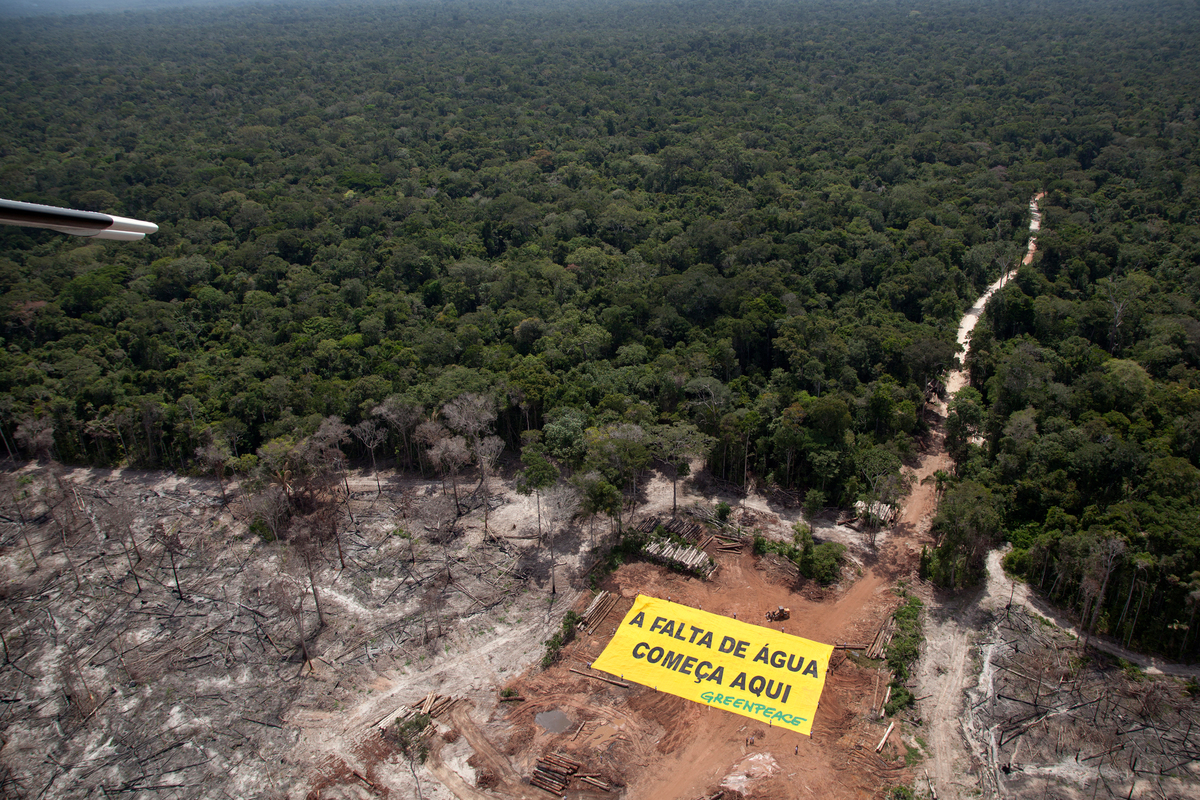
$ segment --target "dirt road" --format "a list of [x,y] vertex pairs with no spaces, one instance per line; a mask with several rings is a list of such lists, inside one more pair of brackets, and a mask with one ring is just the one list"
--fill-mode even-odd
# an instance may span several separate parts
[[[988,609],[993,609],[999,601],[998,593],[1009,587],[999,568],[999,555],[994,552],[989,560],[989,571],[994,560],[997,571],[996,579],[990,574],[986,588],[966,596],[943,600],[934,595],[929,596],[924,632],[926,641],[918,674],[918,696],[928,698],[919,704],[919,710],[927,725],[930,757],[927,769],[940,798],[951,800],[978,794],[978,782],[969,770],[970,757],[964,741],[962,725],[964,692],[976,680],[971,665],[971,651]],[[933,487],[917,483],[905,507],[904,524],[915,524],[914,535],[927,535],[932,514],[937,513]],[[1015,268],[994,281],[963,316],[956,340],[964,349],[964,362],[971,335],[992,295],[1017,273]],[[953,465],[944,448],[942,424],[947,407],[942,403],[937,410],[936,443],[922,458],[917,471],[918,478],[923,479],[940,469],[951,470]],[[1036,234],[1040,229],[1041,216],[1038,204],[1045,194],[1040,192],[1030,200],[1030,235],[1022,265],[1031,264],[1036,250]],[[950,397],[967,385],[966,371],[961,369],[950,372],[946,385]]]
[[[957,342],[962,349],[964,362],[971,335],[992,295],[1015,276],[1020,267],[1014,267],[991,284],[964,315],[957,332]],[[1029,228],[1030,233],[1025,254],[1020,266],[1031,264],[1037,249],[1037,239],[1036,234],[1040,231],[1041,215],[1038,203],[1044,196],[1044,192],[1040,192],[1030,199],[1029,207],[1031,219]],[[966,385],[967,379],[965,371],[957,370],[950,373],[947,380],[947,391],[951,397]]]

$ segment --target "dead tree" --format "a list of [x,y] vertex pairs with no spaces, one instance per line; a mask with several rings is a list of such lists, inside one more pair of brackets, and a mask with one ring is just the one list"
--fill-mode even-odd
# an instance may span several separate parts
[[430,420],[418,424],[413,435],[418,445],[424,446],[425,450],[417,448],[423,473],[428,460],[425,456],[425,452],[433,448],[436,443],[450,434],[444,426],[438,422]]
[[300,488],[294,503],[296,510],[305,515],[321,513],[326,522],[330,533],[337,545],[341,568],[345,570],[345,562],[336,515],[339,491],[338,487],[339,479],[345,489],[344,499],[347,513],[353,523],[354,519],[350,504],[350,491],[345,471],[345,456],[339,445],[347,440],[350,428],[335,416],[325,418],[315,433],[304,440],[297,446],[298,466],[302,478],[296,483]]
[[309,473],[325,477],[333,476],[335,480],[340,477],[345,485],[348,499],[349,488],[345,473],[345,455],[340,448],[341,444],[349,439],[350,428],[335,414],[324,419],[316,431],[304,441],[301,451]]
[[[77,590],[82,588],[82,583],[80,574],[78,568],[71,555],[68,539],[68,523],[66,514],[61,514],[59,510],[53,508],[51,515],[59,529],[61,543],[64,556],[67,561],[75,580]],[[74,533],[72,525],[70,532]]]
[[180,599],[186,599],[182,589],[178,571],[177,559],[183,555],[184,549],[176,528],[170,531],[160,528],[155,538],[163,547],[168,557],[175,585]]
[[[28,497],[28,489],[23,488],[18,492],[13,493],[13,503],[18,516],[20,532],[25,542],[33,563],[35,572],[40,566],[35,550],[28,536],[28,524],[25,518],[22,501]],[[23,487],[32,482],[28,476],[20,476],[17,480],[19,485]]]
[[467,446],[480,471],[480,481],[476,491],[483,490],[485,535],[488,531],[489,508],[487,482],[496,460],[503,449],[503,442],[496,435],[488,435],[497,418],[496,402],[492,397],[474,393],[465,393],[445,404],[442,414],[450,428],[458,432],[465,438]]
[[262,490],[251,496],[246,503],[252,522],[259,523],[272,541],[284,538],[291,512],[287,491],[277,483],[271,483],[264,486]]
[[550,520],[548,537],[551,559],[551,585],[552,595],[556,592],[555,580],[556,574],[556,562],[554,544],[556,530],[560,527],[568,524],[580,510],[581,500],[579,491],[573,485],[563,482],[558,482],[546,491],[546,503]]
[[449,475],[453,489],[456,511],[457,515],[460,504],[457,488],[457,477],[459,470],[469,461],[469,454],[464,437],[460,436],[439,439],[430,449],[429,454],[430,459],[440,470],[445,475]]
[[382,492],[376,460],[376,451],[386,437],[386,432],[377,421],[369,419],[360,422],[351,428],[351,433],[369,452],[377,485],[377,496]]
[[481,473],[481,485],[486,476],[485,467],[480,456],[481,445],[485,435],[497,418],[496,402],[490,397],[473,393],[464,393],[446,404],[442,409],[442,415],[449,427],[463,436],[470,451],[480,465]]
[[325,622],[316,577],[316,565],[320,557],[319,531],[323,526],[318,512],[293,527],[289,544],[296,556],[303,565],[308,579],[318,617],[318,628],[324,628]]
[[272,580],[268,587],[268,597],[272,603],[278,607],[281,612],[291,617],[296,626],[298,642],[305,665],[311,663],[311,656],[308,649],[303,617],[303,609],[305,594],[303,590],[298,587],[293,577],[284,573]]
[[54,443],[54,433],[53,420],[49,417],[41,417],[25,416],[14,431],[13,436],[17,443],[39,461],[49,461]]
[[212,472],[218,481],[223,505],[228,503],[225,489],[224,480],[226,466],[230,460],[231,456],[228,445],[224,440],[215,440],[195,449],[195,456],[205,470]]
[[409,438],[411,432],[424,416],[424,410],[422,406],[408,402],[398,395],[391,395],[372,410],[371,414],[383,420],[390,430],[399,434],[403,445],[404,459],[406,464],[411,467],[411,450]]
[[484,437],[480,442],[476,455],[481,471],[481,487],[483,491],[484,525],[485,537],[489,532],[489,524],[490,502],[488,479],[504,447],[503,441],[496,435]]
[[0,438],[3,442],[8,455],[9,460],[15,464],[17,460],[13,448],[4,432],[8,420],[13,408],[15,401],[11,395],[6,395],[0,399]]
[[1082,618],[1087,627],[1086,645],[1098,622],[1100,610],[1103,606],[1109,580],[1125,550],[1125,542],[1121,539],[1111,535],[1101,539],[1094,544],[1086,560],[1081,588],[1086,600]]

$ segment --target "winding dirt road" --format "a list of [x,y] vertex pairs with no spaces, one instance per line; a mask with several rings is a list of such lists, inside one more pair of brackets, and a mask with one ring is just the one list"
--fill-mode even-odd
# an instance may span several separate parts
[[[1040,192],[1030,200],[1030,233],[1025,254],[1020,265],[1011,269],[991,284],[964,315],[957,332],[957,342],[963,350],[964,362],[971,335],[982,314],[986,304],[996,291],[1015,276],[1019,267],[1031,264],[1037,249],[1037,235],[1041,226],[1041,213],[1038,203],[1044,196],[1044,192]],[[951,396],[966,385],[967,379],[965,370],[955,370],[950,373],[947,380],[947,392]]]
[[[985,614],[998,600],[991,592],[1001,584],[990,577],[982,591],[943,602],[931,598],[925,619],[924,633],[926,641],[918,673],[918,696],[927,697],[918,705],[921,716],[926,720],[929,751],[928,772],[939,798],[950,800],[979,794],[978,782],[969,769],[970,759],[962,729],[964,692],[974,679],[970,656],[976,633],[981,627]],[[916,516],[913,533],[926,534],[932,514],[936,512],[936,498],[931,496],[935,487],[917,483],[905,506],[904,523],[909,524],[911,514]],[[1007,272],[989,286],[962,318],[957,335],[965,357],[972,333],[992,295],[1016,274],[1018,266]],[[923,457],[917,471],[919,480],[941,469],[953,468],[943,444],[944,433],[939,424],[934,444]],[[1041,215],[1038,203],[1045,193],[1039,193],[1030,200],[1030,235],[1022,265],[1031,264],[1036,251]],[[967,385],[965,368],[950,372],[946,385],[950,397]],[[947,412],[945,404],[939,404],[938,412],[943,421]]]
[[[993,612],[1002,610],[1010,601],[1046,618],[1062,629],[1077,636],[1071,624],[1057,611],[1032,594],[1026,584],[1013,581],[1004,574],[1001,563],[1005,550],[994,550],[987,558],[988,574],[986,584],[980,590],[945,601],[934,598],[927,610],[924,633],[926,640],[918,675],[918,696],[928,696],[919,703],[919,710],[926,723],[929,749],[928,776],[941,799],[952,800],[980,795],[979,779],[970,771],[971,759],[964,733],[964,693],[976,679],[971,657],[973,645]],[[1092,637],[1090,645],[1143,667],[1148,674],[1190,676],[1200,676],[1200,667],[1174,664],[1130,651],[1103,637]],[[994,281],[965,314],[958,330],[957,340],[965,352],[988,299],[1016,274],[1018,266]],[[1030,200],[1030,236],[1021,265],[1030,265],[1037,250],[1037,236],[1042,222],[1038,204],[1045,194],[1040,192]],[[939,439],[923,458],[917,474],[921,476],[952,467]],[[906,520],[910,510],[923,520],[929,519],[929,499],[915,490],[906,505]],[[947,377],[947,390],[951,396],[967,384],[966,370],[956,370]],[[919,532],[928,531],[927,521]],[[938,409],[944,418],[945,405]]]

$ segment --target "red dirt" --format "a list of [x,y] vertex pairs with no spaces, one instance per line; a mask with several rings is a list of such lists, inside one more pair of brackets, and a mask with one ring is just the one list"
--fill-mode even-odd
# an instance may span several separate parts
[[[524,761],[517,767],[527,774],[538,754],[549,751],[566,753],[609,781],[627,784],[626,797],[662,800],[708,796],[747,754],[768,753],[777,761],[779,773],[751,784],[750,798],[855,798],[880,795],[885,788],[912,780],[904,768],[903,751],[891,742],[880,756],[873,752],[886,727],[869,718],[876,671],[859,666],[841,651],[835,651],[811,738],[638,686],[623,689],[569,672],[591,663],[602,651],[637,594],[647,594],[760,624],[765,610],[781,605],[791,607],[791,620],[777,624],[789,633],[824,642],[868,643],[899,600],[890,588],[897,576],[909,577],[917,562],[907,541],[895,537],[877,560],[886,569],[874,568],[844,589],[817,593],[827,595],[819,602],[807,599],[785,571],[748,553],[718,557],[719,569],[708,583],[645,563],[626,564],[601,586],[622,596],[599,630],[564,648],[561,664],[520,681],[519,690],[529,700],[506,714]],[[533,721],[536,714],[556,707],[573,721],[566,733],[549,734]]]

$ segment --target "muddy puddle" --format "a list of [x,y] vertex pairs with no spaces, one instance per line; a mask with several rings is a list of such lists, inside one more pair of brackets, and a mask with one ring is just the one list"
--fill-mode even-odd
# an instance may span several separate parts
[[559,733],[567,730],[571,723],[567,716],[558,710],[550,710],[536,714],[535,719],[536,723],[551,733]]

